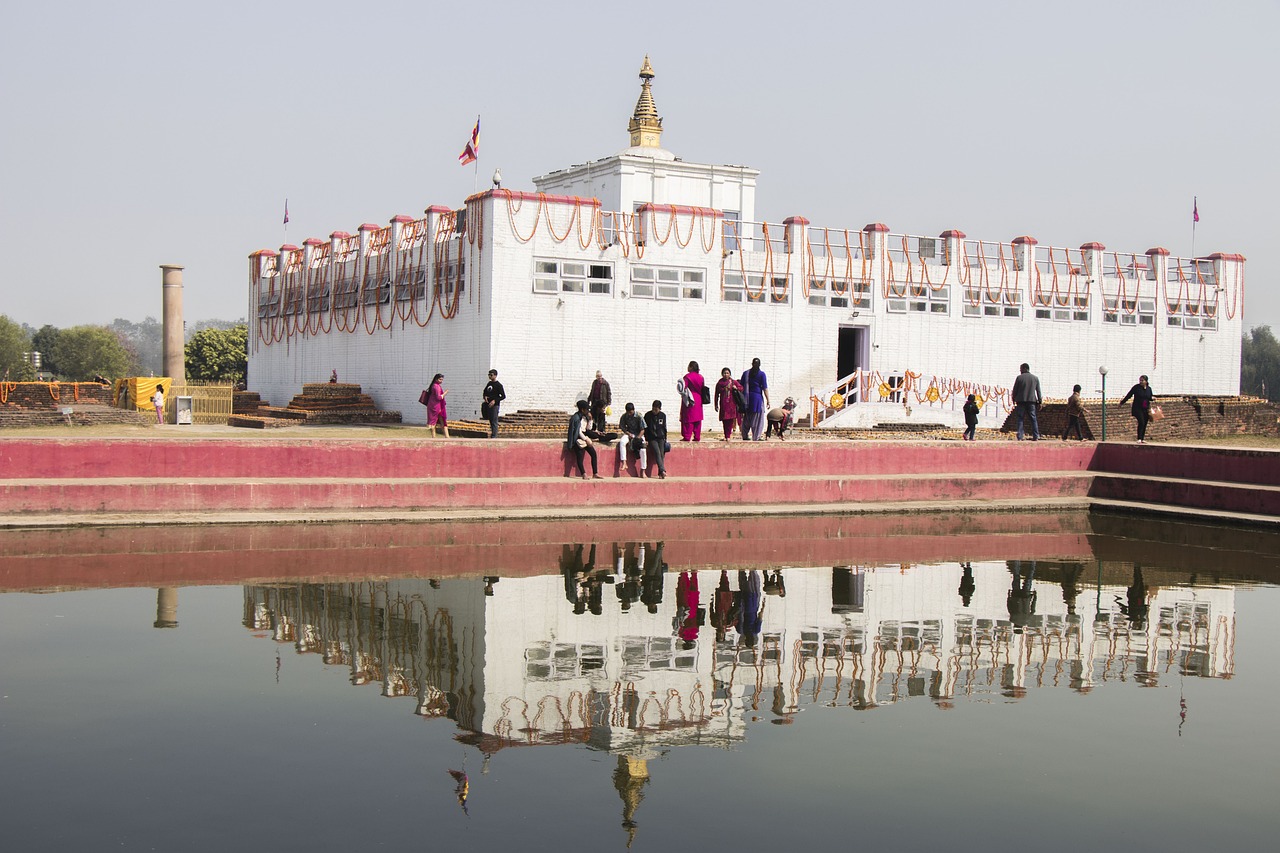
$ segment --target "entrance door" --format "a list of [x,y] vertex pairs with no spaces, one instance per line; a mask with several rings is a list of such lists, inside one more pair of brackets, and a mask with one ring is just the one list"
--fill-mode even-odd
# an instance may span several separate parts
[[869,353],[869,328],[864,326],[856,327],[840,327],[838,332],[837,374],[836,379],[840,379],[856,371],[868,369]]

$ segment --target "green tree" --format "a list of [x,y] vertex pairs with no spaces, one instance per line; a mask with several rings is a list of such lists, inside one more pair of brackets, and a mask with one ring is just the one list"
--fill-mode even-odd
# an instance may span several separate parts
[[248,333],[246,325],[240,325],[227,329],[205,328],[192,335],[185,348],[185,368],[188,379],[208,381],[225,381],[233,383],[244,382],[247,370],[247,345]]
[[63,330],[58,334],[52,355],[58,374],[68,381],[89,381],[97,375],[114,378],[127,375],[130,371],[132,360],[128,351],[116,334],[104,326],[84,325]]
[[31,338],[31,350],[41,353],[41,370],[53,374],[58,372],[54,354],[60,330],[54,326],[46,324],[33,334]]
[[1280,344],[1268,325],[1253,327],[1243,338],[1241,358],[1241,393],[1260,396],[1273,401],[1280,395]]
[[7,374],[10,381],[20,381],[34,379],[34,371],[24,355],[31,350],[31,341],[23,328],[7,316],[0,314],[0,378]]

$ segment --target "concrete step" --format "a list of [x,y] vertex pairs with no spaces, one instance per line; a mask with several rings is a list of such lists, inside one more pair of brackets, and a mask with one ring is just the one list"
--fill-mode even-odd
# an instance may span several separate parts
[[950,474],[899,476],[712,477],[653,479],[623,477],[584,481],[576,476],[525,478],[277,478],[214,477],[198,478],[110,478],[8,479],[0,491],[0,514],[113,512],[166,513],[254,510],[417,509],[502,507],[507,508],[590,505],[647,508],[658,505],[694,507],[708,505],[765,507],[792,504],[929,503],[955,506],[983,502],[1070,498],[1084,506],[1093,476],[1086,472],[1015,473],[957,476]]
[[1162,505],[1183,509],[1211,510],[1219,512],[1252,514],[1280,517],[1280,486],[1212,480],[1197,480],[1169,477],[1137,476],[1125,474],[1096,473],[1088,496],[1100,500]]

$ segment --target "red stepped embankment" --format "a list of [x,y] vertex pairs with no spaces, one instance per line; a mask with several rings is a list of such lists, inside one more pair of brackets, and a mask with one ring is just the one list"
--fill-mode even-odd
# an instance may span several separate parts
[[797,442],[675,444],[668,458],[668,480],[639,479],[617,470],[613,449],[600,447],[602,480],[586,482],[566,476],[572,463],[559,442],[550,440],[494,441],[227,440],[172,438],[132,439],[14,439],[0,441],[0,524],[63,514],[128,516],[140,523],[217,520],[197,513],[320,514],[389,511],[442,515],[467,509],[500,518],[505,513],[542,512],[551,517],[573,517],[583,509],[633,517],[680,508],[750,512],[855,512],[888,506],[974,509],[1033,506],[1086,508],[1096,503],[1209,513],[1224,511],[1280,519],[1280,452],[1216,448],[1052,442]]

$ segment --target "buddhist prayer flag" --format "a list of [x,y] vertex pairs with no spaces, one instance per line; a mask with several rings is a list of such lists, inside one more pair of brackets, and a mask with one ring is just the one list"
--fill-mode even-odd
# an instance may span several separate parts
[[1201,220],[1198,213],[1198,198],[1193,196],[1193,223],[1197,223]]
[[290,222],[289,221],[288,202],[286,198],[284,209],[283,224],[286,225]]
[[478,151],[480,131],[480,119],[478,117],[470,139],[458,159],[460,165],[466,165],[474,162],[478,160]]

